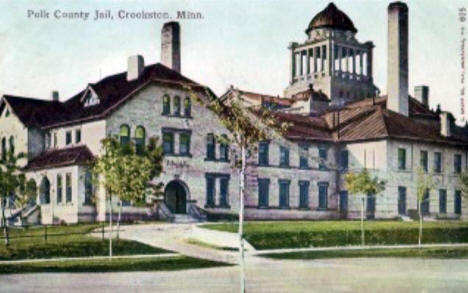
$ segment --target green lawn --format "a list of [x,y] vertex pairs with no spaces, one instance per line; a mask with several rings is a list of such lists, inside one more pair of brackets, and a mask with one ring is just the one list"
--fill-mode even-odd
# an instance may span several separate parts
[[[245,237],[256,249],[266,249],[312,247],[360,245],[360,221],[278,221],[276,222],[247,222],[244,227]],[[374,245],[379,244],[416,244],[418,237],[418,222],[384,221],[365,221],[366,244]],[[445,221],[441,222],[424,222],[423,237],[423,243],[459,243],[468,242],[468,222],[456,221]],[[208,224],[202,227],[222,231],[237,232],[237,223],[227,223],[225,224]]]
[[[4,243],[2,237],[0,245],[0,260],[65,257],[105,256],[109,254],[108,247],[108,240],[84,235],[99,227],[99,224],[88,224],[84,225],[55,226],[47,228],[47,240],[44,239],[44,227],[16,228],[10,229],[10,244],[7,248]],[[113,255],[120,255],[143,254],[152,254],[167,253],[168,251],[137,242],[126,240],[113,240]]]
[[4,264],[0,265],[0,274],[27,273],[50,272],[101,272],[156,271],[166,271],[198,268],[205,268],[221,266],[226,266],[226,264],[217,262],[199,259],[183,256],[177,256],[175,257],[153,258],[114,258],[111,262],[109,259],[91,260],[54,261],[33,262],[14,264]]
[[432,258],[468,258],[468,247],[448,247],[444,248],[406,248],[384,249],[347,250],[333,251],[316,251],[298,252],[274,254],[266,254],[261,256],[276,259],[315,259],[338,258],[376,257],[409,257]]

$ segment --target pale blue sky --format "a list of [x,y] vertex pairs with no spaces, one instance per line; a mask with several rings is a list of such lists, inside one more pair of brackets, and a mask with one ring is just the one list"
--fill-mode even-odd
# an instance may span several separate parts
[[[164,20],[115,20],[111,21],[36,19],[27,19],[27,9],[45,9],[52,12],[56,9],[67,11],[89,11],[93,15],[95,9],[110,9],[115,13],[120,9],[131,11],[149,10],[166,11],[174,15],[178,9],[203,12],[204,20],[181,20],[182,34],[182,72],[187,76],[212,88],[217,94],[221,94],[232,84],[240,88],[274,95],[281,94],[288,82],[289,58],[287,46],[290,41],[304,42],[306,36],[304,31],[312,17],[328,5],[328,0],[267,0],[145,1],[110,1],[72,0],[50,1],[0,0],[0,94],[6,93],[47,98],[51,90],[59,90],[62,100],[80,91],[87,83],[97,81],[101,72],[103,77],[126,69],[127,56],[142,53],[147,64],[160,61],[160,31]],[[433,108],[438,103],[460,117],[459,95],[460,85],[460,23],[458,19],[458,8],[468,5],[465,0],[456,1],[414,0],[409,2],[410,16],[410,94],[415,84],[426,84],[430,86],[430,103]],[[335,4],[352,19],[358,31],[357,38],[361,41],[373,41],[376,47],[374,51],[374,76],[376,85],[385,93],[386,87],[387,6],[390,1],[374,0],[335,0]]]

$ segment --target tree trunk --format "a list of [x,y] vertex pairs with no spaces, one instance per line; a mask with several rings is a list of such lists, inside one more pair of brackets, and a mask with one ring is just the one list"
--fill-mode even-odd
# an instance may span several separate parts
[[117,232],[116,239],[119,239],[120,223],[121,219],[122,205],[122,200],[119,200],[119,207],[117,223]]
[[109,200],[109,231],[109,256],[112,261],[112,226],[112,195],[110,195]]
[[365,240],[364,223],[364,207],[365,199],[366,198],[362,197],[361,204],[361,245],[364,246],[365,244]]
[[240,274],[240,292],[243,293],[245,292],[245,279],[244,256],[244,245],[243,232],[244,210],[244,206],[245,172],[246,160],[245,147],[241,145],[241,158],[242,162],[240,174],[240,191],[239,224],[238,232],[239,240]]
[[3,198],[1,204],[2,202],[2,215],[3,227],[3,231],[5,243],[6,246],[10,245],[9,244],[9,236],[8,231],[7,222],[5,214],[5,208],[6,202],[5,198]]
[[420,199],[418,202],[419,209],[418,207],[419,213],[419,229],[418,244],[419,248],[421,248],[422,236],[423,217],[422,208],[422,202]]

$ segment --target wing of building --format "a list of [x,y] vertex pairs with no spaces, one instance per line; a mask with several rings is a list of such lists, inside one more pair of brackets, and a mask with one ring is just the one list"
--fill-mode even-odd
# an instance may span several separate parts
[[[282,96],[264,95],[231,87],[220,99],[228,104],[231,99],[238,99],[248,109],[266,108],[272,110],[278,121],[292,124],[282,136],[260,143],[257,151],[250,156],[246,178],[246,217],[250,219],[307,219],[352,218],[358,216],[360,200],[348,194],[343,181],[347,172],[366,168],[387,182],[383,195],[367,195],[366,208],[368,217],[389,218],[409,215],[416,211],[416,171],[420,165],[434,179],[438,187],[429,193],[423,207],[428,217],[459,218],[463,213],[458,175],[468,167],[468,129],[456,125],[451,113],[429,109],[429,89],[425,86],[417,87],[414,98],[408,95],[407,52],[407,5],[397,2],[389,5],[389,40],[388,95],[382,95],[372,81],[372,42],[361,43],[356,38],[357,30],[350,18],[332,3],[312,19],[306,30],[307,40],[302,44],[290,43],[290,81]],[[145,66],[143,56],[130,56],[126,71],[87,85],[76,95],[62,101],[55,91],[48,100],[8,95],[3,95],[0,107],[0,129],[1,153],[4,157],[8,150],[27,153],[29,157],[22,162],[28,179],[37,184],[38,198],[24,209],[16,209],[11,198],[7,215],[11,224],[19,220],[18,213],[23,213],[28,221],[48,224],[104,220],[110,215],[105,193],[100,186],[93,186],[88,162],[100,154],[100,140],[115,134],[124,143],[131,140],[143,146],[151,136],[161,136],[165,155],[163,172],[153,183],[164,183],[164,196],[154,198],[151,207],[141,208],[126,202],[123,209],[123,219],[202,219],[229,218],[236,215],[239,207],[239,179],[237,170],[233,166],[235,148],[219,142],[216,137],[230,134],[215,114],[193,98],[193,92],[203,100],[215,96],[208,88],[182,75],[180,55],[180,28],[178,23],[170,22],[162,28],[161,63]]]

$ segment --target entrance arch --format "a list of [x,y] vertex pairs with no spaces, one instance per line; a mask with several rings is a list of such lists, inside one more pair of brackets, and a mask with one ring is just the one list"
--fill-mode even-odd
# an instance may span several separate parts
[[164,200],[166,205],[171,212],[175,214],[187,214],[187,205],[188,189],[185,183],[181,181],[177,180],[173,180],[166,186],[164,194]]

